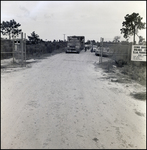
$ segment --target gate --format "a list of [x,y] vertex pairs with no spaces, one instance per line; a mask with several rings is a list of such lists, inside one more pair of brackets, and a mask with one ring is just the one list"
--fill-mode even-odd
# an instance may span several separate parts
[[13,39],[13,64],[16,63],[22,66],[26,66],[26,34],[24,34],[24,39],[23,36],[23,31],[21,34],[21,38],[15,39]]

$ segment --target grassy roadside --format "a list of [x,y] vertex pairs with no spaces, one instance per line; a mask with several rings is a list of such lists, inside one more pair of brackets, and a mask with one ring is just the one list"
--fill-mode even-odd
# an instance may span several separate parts
[[64,52],[65,52],[65,48],[61,48],[56,50],[55,50],[49,53],[42,53],[41,55],[41,52],[38,56],[38,54],[31,56],[27,56],[27,59],[42,59],[46,57],[52,56],[56,54],[58,54]]
[[[44,59],[46,58],[54,55],[57,54],[64,52],[65,52],[65,49],[64,48],[60,48],[60,49],[55,50],[50,53],[43,53],[37,54],[37,53],[33,55],[26,56],[26,61],[32,60],[32,59],[36,61],[30,62],[26,62],[26,65],[32,63],[38,62],[40,59]],[[9,57],[6,59],[1,59],[1,70],[4,69],[13,68],[17,68],[21,67],[21,63],[14,62],[13,64],[13,57],[11,57],[13,56]]]
[[[97,65],[103,69],[105,73],[108,73],[108,76],[105,78],[109,79],[112,78],[111,82],[125,83],[129,83],[133,82],[133,81],[138,83],[143,86],[146,87],[146,64],[144,65],[140,65],[138,66],[133,63],[128,64],[123,66],[124,67],[118,67],[115,62],[114,60],[111,60],[103,62],[100,64]],[[134,97],[136,99],[141,100],[143,100],[141,101],[146,100],[146,92],[137,92],[133,93],[130,93],[130,95]]]
[[105,72],[110,73],[116,73],[115,69],[116,70],[120,72],[117,74],[121,75],[120,74],[124,75],[129,79],[137,81],[138,83],[144,86],[146,85],[146,65],[138,66],[136,66],[132,64],[125,65],[122,67],[118,67],[114,61],[112,60],[108,60],[110,61],[103,62],[100,64],[98,65],[103,69],[104,69]]

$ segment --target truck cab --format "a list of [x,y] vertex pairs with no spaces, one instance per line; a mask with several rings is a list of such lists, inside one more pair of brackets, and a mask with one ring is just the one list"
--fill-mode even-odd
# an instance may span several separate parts
[[68,37],[67,42],[67,46],[66,53],[69,52],[75,52],[80,53],[81,50],[84,49],[84,39],[86,39],[81,37],[83,36],[68,36],[67,39]]

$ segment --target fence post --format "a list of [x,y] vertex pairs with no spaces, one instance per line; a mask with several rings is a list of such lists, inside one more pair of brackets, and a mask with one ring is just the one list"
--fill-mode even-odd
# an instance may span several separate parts
[[21,66],[23,66],[23,32],[21,32],[21,60],[22,58],[21,62]]
[[24,44],[25,56],[25,68],[26,66],[26,33],[24,33]]
[[103,51],[103,42],[104,38],[101,38],[100,41],[100,50],[101,52],[100,63],[102,63],[102,59]]
[[13,55],[13,66],[14,64],[14,54],[15,46],[14,42],[14,38],[13,36],[12,43]]
[[131,60],[131,56],[132,44],[129,44],[128,49],[128,62],[129,64]]

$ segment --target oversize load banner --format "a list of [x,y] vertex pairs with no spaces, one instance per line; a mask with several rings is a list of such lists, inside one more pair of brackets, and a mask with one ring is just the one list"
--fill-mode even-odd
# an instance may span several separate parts
[[146,61],[146,45],[132,45],[132,50],[131,57],[131,61]]

